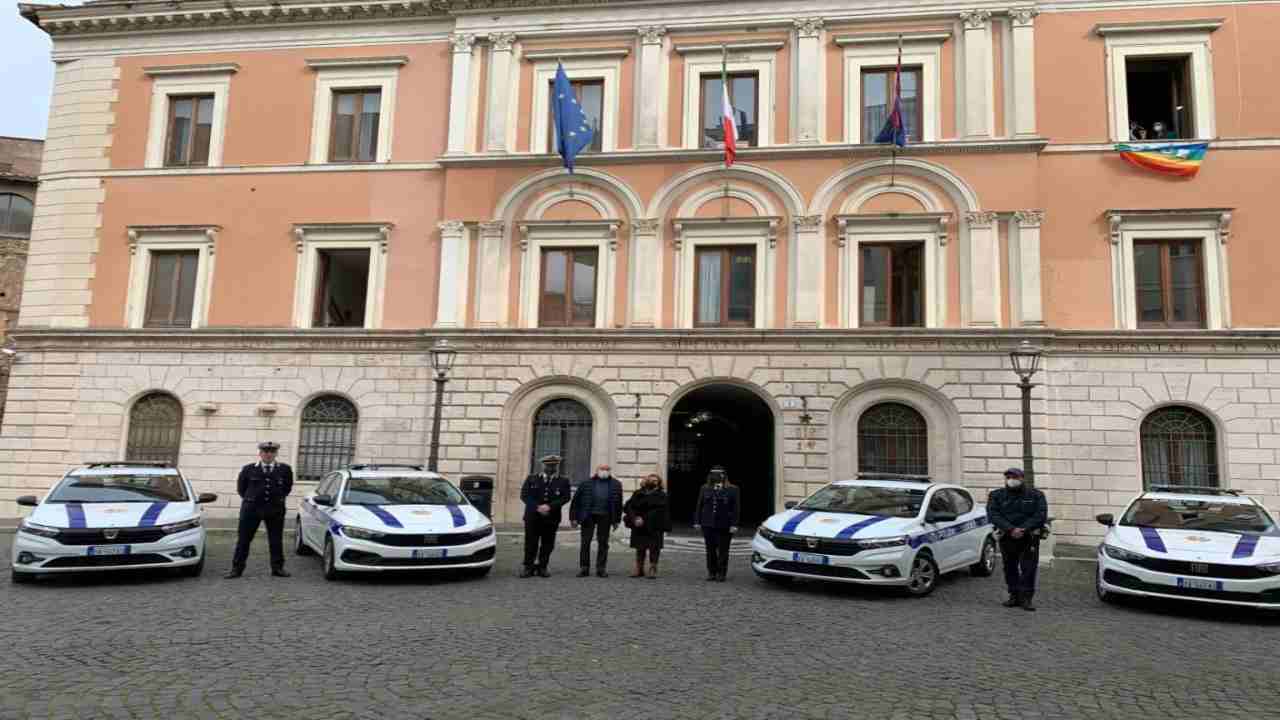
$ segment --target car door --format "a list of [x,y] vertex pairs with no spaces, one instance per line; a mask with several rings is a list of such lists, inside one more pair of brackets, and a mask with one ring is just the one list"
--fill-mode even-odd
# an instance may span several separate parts
[[956,488],[950,488],[945,490],[951,498],[951,502],[958,515],[957,522],[962,532],[954,538],[956,542],[954,559],[957,564],[971,564],[977,561],[980,555],[982,543],[987,535],[977,526],[970,527],[982,515],[975,511],[976,505],[972,497],[967,491]]
[[956,514],[951,495],[943,488],[938,488],[933,491],[928,500],[924,529],[929,537],[929,544],[932,549],[935,562],[944,570],[952,566],[954,559],[956,543],[956,538],[948,533],[948,529],[955,525],[955,521],[930,522],[930,516],[936,513],[945,513]]
[[327,519],[330,514],[331,508],[316,504],[313,499],[317,495],[334,495],[341,476],[339,472],[332,472],[322,478],[316,489],[304,502],[306,506],[302,514],[305,534],[309,544],[317,548],[323,548],[324,539],[329,523]]

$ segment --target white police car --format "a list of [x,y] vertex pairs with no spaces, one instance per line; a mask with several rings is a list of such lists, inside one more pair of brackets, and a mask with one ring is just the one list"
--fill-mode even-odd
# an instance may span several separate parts
[[924,477],[881,474],[859,474],[859,479],[832,483],[762,524],[753,540],[752,568],[759,577],[779,583],[801,578],[902,588],[911,596],[925,596],[934,590],[941,574],[966,567],[976,576],[989,576],[995,568],[995,544],[984,506],[976,503],[969,491],[959,486],[933,483]]
[[217,496],[207,492],[197,496],[179,470],[164,463],[122,462],[91,463],[67,472],[41,502],[34,496],[17,497],[17,504],[34,508],[15,533],[12,551],[12,581],[22,583],[47,574],[129,568],[175,568],[192,577],[200,574],[204,566],[206,537],[200,504],[215,501]]
[[1099,514],[1096,520],[1109,527],[1098,549],[1096,588],[1100,599],[1110,601],[1121,595],[1158,597],[1280,610],[1280,531],[1266,510],[1253,499],[1230,490],[1165,486],[1153,488],[1135,498],[1117,520],[1112,514]]
[[364,464],[325,475],[314,492],[307,495],[296,518],[296,550],[299,555],[321,553],[325,579],[334,580],[346,571],[450,570],[483,577],[493,567],[497,540],[492,523],[448,480],[417,465]]

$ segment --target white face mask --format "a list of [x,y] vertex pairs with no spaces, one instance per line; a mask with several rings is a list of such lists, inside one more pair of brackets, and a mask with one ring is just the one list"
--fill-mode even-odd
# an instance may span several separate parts
[[1023,480],[1019,478],[1007,478],[1005,482],[1007,487],[1011,489],[1016,489],[1021,488],[1023,484]]
[[599,472],[599,477],[605,479],[610,479],[611,475],[610,471],[604,470]]

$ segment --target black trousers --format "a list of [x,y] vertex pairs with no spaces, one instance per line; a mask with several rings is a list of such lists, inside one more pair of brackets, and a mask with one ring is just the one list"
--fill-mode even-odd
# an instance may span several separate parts
[[607,567],[610,531],[610,524],[608,515],[598,515],[592,514],[580,524],[581,541],[580,558],[580,568],[590,568],[591,542],[594,533],[597,545],[597,569],[603,569]]
[[525,521],[524,554],[524,566],[529,568],[538,567],[546,568],[553,549],[559,523],[547,520],[530,519]]
[[708,573],[714,575],[726,575],[729,558],[729,551],[732,538],[731,530],[727,528],[709,528],[704,526],[703,531],[706,553],[706,562]]
[[1015,539],[1006,534],[1000,539],[1000,545],[1006,582],[1010,595],[1030,597],[1035,593],[1038,567],[1039,538],[1026,535],[1022,538]]
[[284,559],[282,535],[285,522],[286,511],[284,503],[259,504],[255,503],[242,503],[239,515],[237,542],[233,557],[232,567],[240,570],[244,569],[253,539],[260,525],[266,523],[271,567],[279,569],[284,567]]

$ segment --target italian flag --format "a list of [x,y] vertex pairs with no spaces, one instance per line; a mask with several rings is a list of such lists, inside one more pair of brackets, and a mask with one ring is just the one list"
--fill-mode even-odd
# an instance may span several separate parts
[[727,67],[727,49],[722,49],[722,111],[723,141],[725,157],[725,168],[730,167],[736,159],[736,143],[738,132],[728,90]]

